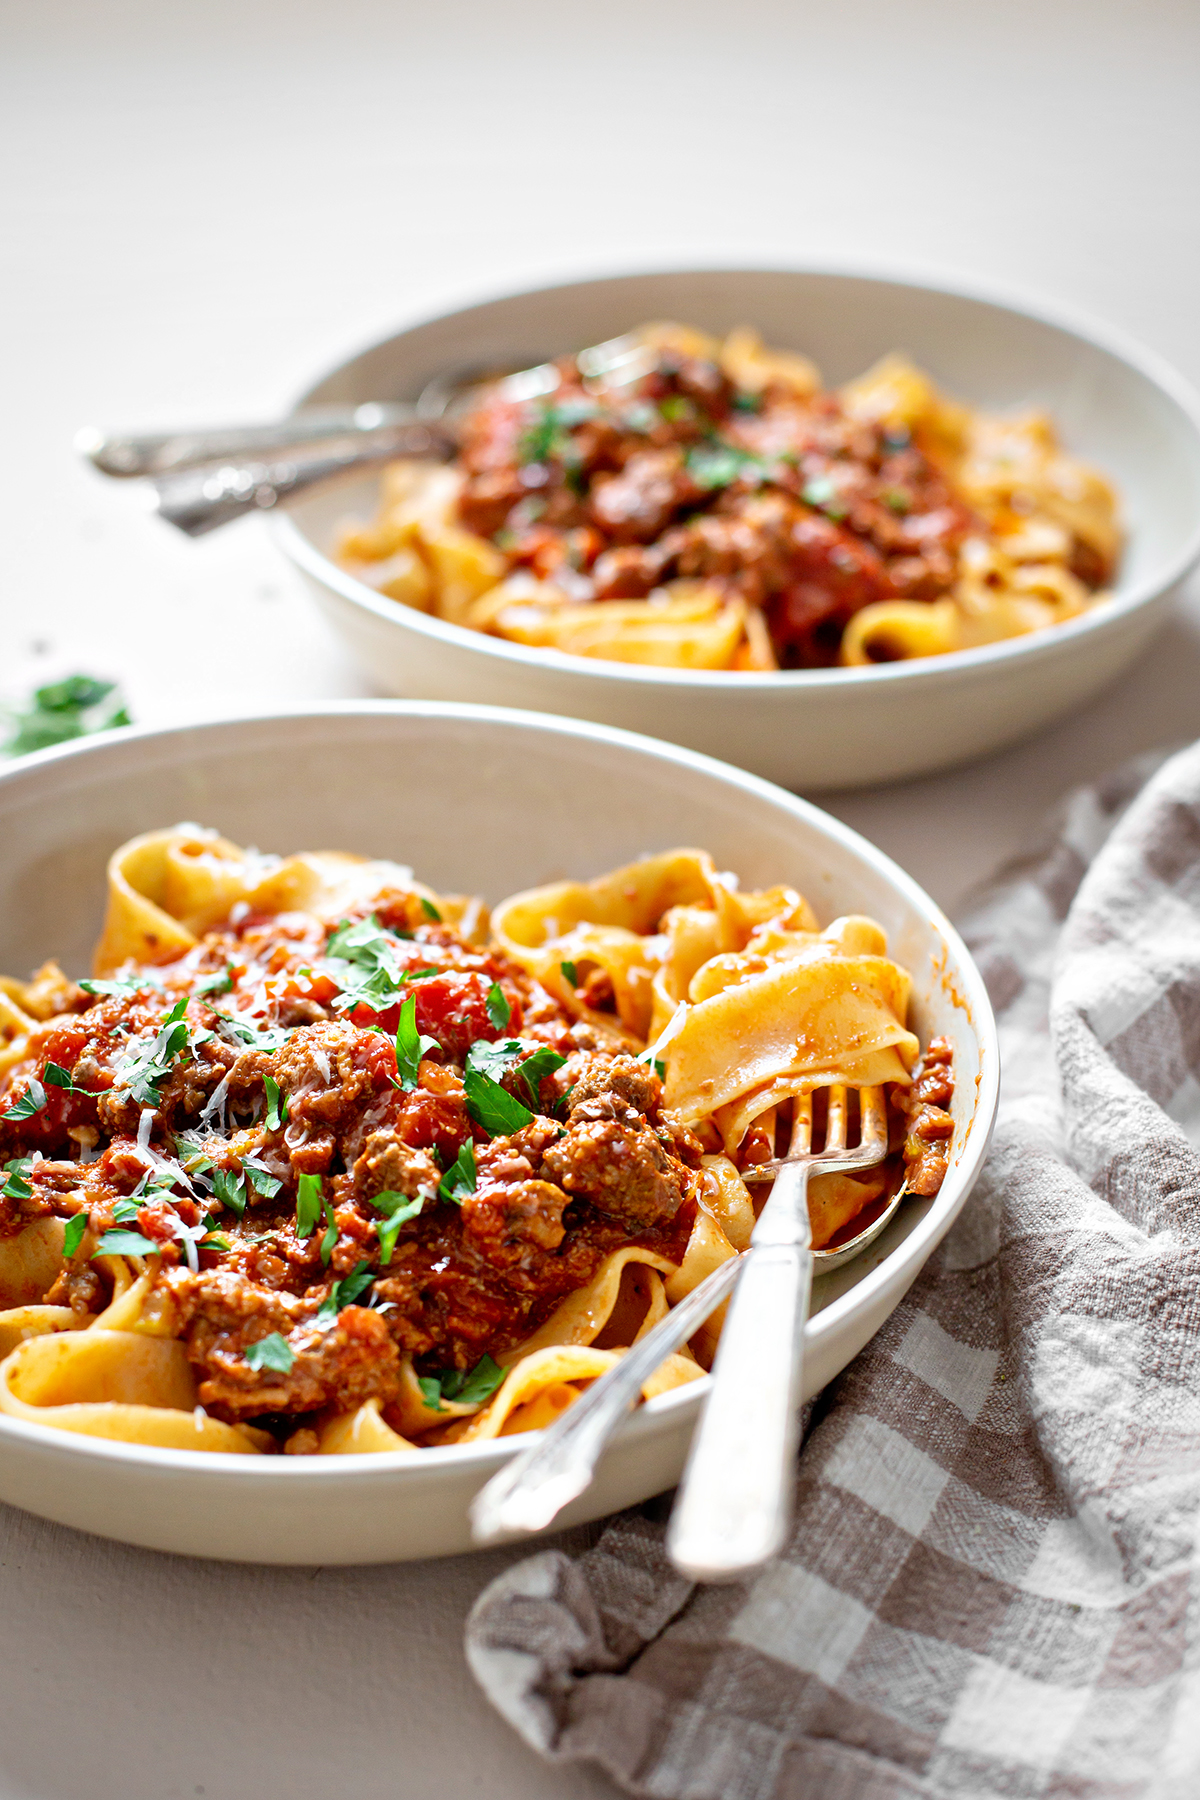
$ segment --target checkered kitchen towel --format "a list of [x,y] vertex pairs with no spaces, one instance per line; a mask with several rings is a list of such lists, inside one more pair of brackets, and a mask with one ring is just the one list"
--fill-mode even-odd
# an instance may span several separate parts
[[1006,1083],[995,1145],[974,1197],[907,1299],[855,1363],[820,1397],[800,1461],[796,1530],[784,1555],[746,1587],[693,1589],[669,1568],[662,1549],[665,1502],[618,1517],[577,1561],[550,1550],[514,1566],[482,1595],[468,1624],[468,1659],[486,1694],[530,1744],[552,1759],[593,1758],[632,1793],[682,1800],[865,1800],[1062,1796],[1090,1800],[1200,1797],[1200,1585],[1195,1577],[1200,1461],[1200,744],[1161,764],[1141,765],[1073,798],[1048,841],[988,891],[966,925],[1000,1019]]

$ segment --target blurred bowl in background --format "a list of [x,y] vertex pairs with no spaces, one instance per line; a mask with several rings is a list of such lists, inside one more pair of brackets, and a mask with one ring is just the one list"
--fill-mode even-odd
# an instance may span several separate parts
[[500,298],[412,326],[325,373],[297,405],[414,399],[435,375],[469,368],[528,365],[617,335],[644,319],[677,318],[717,334],[748,322],[770,343],[813,356],[828,384],[841,384],[892,348],[907,351],[951,395],[995,411],[1033,404],[1049,409],[1068,449],[1097,465],[1118,487],[1128,542],[1113,596],[1079,618],[1037,633],[945,656],[866,667],[754,673],[658,669],[532,649],[441,621],[391,601],[340,568],[331,557],[337,528],[348,513],[374,513],[379,475],[363,476],[296,505],[276,521],[277,540],[372,680],[389,694],[526,707],[636,730],[722,757],[787,786],[812,790],[895,780],[947,766],[1023,738],[1099,692],[1145,647],[1200,552],[1200,408],[1189,387],[1169,367],[1106,328],[997,295],[882,275],[817,270],[726,269],[645,273],[581,281]]

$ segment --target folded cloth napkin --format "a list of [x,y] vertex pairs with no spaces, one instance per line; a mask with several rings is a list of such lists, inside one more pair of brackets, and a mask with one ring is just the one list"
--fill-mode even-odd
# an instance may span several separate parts
[[1110,1799],[1200,1795],[1200,1593],[1195,1580],[1200,1438],[1200,747],[1128,769],[1069,801],[1046,842],[992,885],[965,923],[1000,1019],[1005,1089],[993,1150],[973,1197],[909,1296],[859,1358],[819,1399],[799,1463],[795,1530],[784,1555],[747,1585],[693,1589],[669,1567],[662,1550],[666,1502],[617,1517],[577,1560],[550,1550],[515,1565],[485,1590],[468,1621],[467,1656],[488,1697],[532,1746],[553,1759],[592,1758],[633,1794],[683,1800],[893,1800],[894,1796]]

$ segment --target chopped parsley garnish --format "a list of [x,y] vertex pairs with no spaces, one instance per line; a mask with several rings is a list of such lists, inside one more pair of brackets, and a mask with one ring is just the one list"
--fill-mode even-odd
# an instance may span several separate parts
[[695,405],[683,395],[668,395],[659,402],[659,411],[663,418],[671,423],[688,422],[694,421],[698,413]]
[[339,1236],[339,1230],[331,1203],[325,1200],[323,1209],[327,1228],[323,1235],[319,1248],[320,1261],[327,1268]]
[[318,1174],[300,1174],[298,1185],[296,1216],[296,1236],[302,1240],[309,1238],[320,1221],[322,1208],[322,1180]]
[[113,683],[84,675],[75,675],[60,682],[43,686],[35,691],[31,705],[13,715],[13,732],[3,747],[10,755],[20,755],[60,744],[92,733],[130,724],[130,718]]
[[[270,1054],[282,1047],[292,1034],[287,1027],[259,1027],[238,1016],[217,1010],[217,1017],[222,1027],[221,1035],[227,1039],[232,1035],[233,1040]],[[194,1041],[204,1041],[199,1035]]]
[[215,1169],[212,1172],[214,1196],[222,1205],[230,1208],[239,1218],[243,1216],[247,1202],[242,1174]]
[[477,1185],[477,1169],[473,1143],[468,1140],[461,1146],[455,1159],[442,1177],[437,1190],[438,1198],[444,1201],[461,1205],[462,1201],[467,1195],[475,1192]]
[[732,401],[732,408],[736,411],[753,414],[761,411],[762,401],[762,395],[747,391],[738,391]]
[[124,1229],[111,1229],[104,1232],[100,1239],[97,1249],[93,1252],[93,1258],[105,1255],[125,1255],[144,1256],[161,1254],[161,1246],[138,1232]]
[[232,976],[228,967],[224,970],[212,973],[196,984],[192,991],[194,997],[198,998],[206,995],[227,993],[232,990],[233,984]]
[[1,1121],[20,1121],[33,1116],[46,1107],[47,1099],[44,1087],[36,1078],[30,1077],[26,1090],[22,1097],[0,1117]]
[[247,1347],[244,1352],[244,1358],[249,1367],[257,1372],[268,1370],[283,1374],[289,1373],[295,1361],[295,1356],[286,1339],[279,1332],[272,1332]]
[[542,1046],[518,1065],[516,1073],[526,1088],[535,1111],[540,1111],[540,1087],[542,1080],[562,1066],[566,1059],[548,1046]]
[[490,1136],[512,1134],[531,1122],[534,1116],[533,1112],[510,1094],[496,1081],[468,1062],[464,1075],[467,1112]]
[[830,519],[837,520],[846,517],[847,509],[841,499],[838,488],[828,475],[819,475],[808,479],[802,490],[802,498],[809,506],[823,510]]
[[572,961],[561,961],[559,967],[568,984],[574,989],[579,987],[579,982],[576,964]]
[[422,896],[421,901],[422,910],[427,920],[438,923],[442,922],[443,915],[439,909],[428,897]]
[[327,943],[325,955],[330,974],[342,990],[333,1004],[337,1010],[351,1011],[361,1004],[377,1012],[385,1010],[399,998],[405,978],[396,957],[397,936],[382,929],[375,914],[357,923],[343,922],[332,933]]
[[908,494],[899,488],[891,488],[884,491],[880,496],[887,508],[900,515],[906,515],[911,509],[911,500]]
[[32,1157],[11,1159],[5,1166],[6,1178],[0,1192],[4,1198],[21,1199],[32,1197],[33,1189],[27,1179],[32,1166]]
[[395,1047],[399,1085],[405,1092],[417,1088],[420,1060],[428,1050],[437,1047],[437,1040],[419,1032],[416,1023],[416,998],[410,995],[400,1008],[395,1039]]
[[81,979],[77,985],[89,995],[107,997],[132,994],[143,991],[160,989],[161,983],[154,977],[146,972],[134,978],[110,979]]
[[272,1198],[279,1192],[283,1184],[281,1180],[270,1173],[262,1164],[250,1157],[243,1157],[243,1170],[248,1175],[252,1187],[262,1198]]
[[43,1071],[44,1080],[46,1084],[66,1091],[80,1094],[91,1095],[93,1091],[76,1085],[69,1071],[52,1061],[48,1061]]
[[553,402],[544,402],[533,410],[532,424],[520,435],[518,454],[522,464],[544,463],[554,458],[565,463],[575,451],[568,434],[572,427],[598,416],[600,409],[593,401],[582,398]]
[[140,1200],[131,1196],[117,1201],[112,1208],[113,1218],[118,1225],[126,1225],[136,1223],[141,1204]]
[[444,1370],[432,1377],[418,1378],[421,1391],[427,1405],[434,1410],[445,1410],[441,1404],[443,1399],[457,1402],[461,1404],[481,1406],[492,1397],[505,1378],[506,1371],[498,1366],[486,1353],[471,1371]]
[[268,1074],[264,1079],[264,1087],[267,1103],[265,1122],[269,1130],[281,1130],[288,1117],[288,1102],[286,1096],[281,1097],[278,1083]]
[[89,1221],[89,1211],[85,1208],[66,1221],[64,1230],[63,1251],[64,1257],[69,1260],[74,1257],[86,1232]]
[[150,1047],[141,1057],[121,1066],[122,1084],[143,1107],[158,1108],[161,1099],[159,1088],[169,1074],[173,1062],[188,1043],[188,1027],[184,1016],[188,1002],[185,996],[172,1008]]
[[384,1222],[375,1221],[374,1225],[380,1244],[380,1263],[385,1266],[391,1262],[398,1233],[403,1224],[420,1215],[424,1207],[427,1195],[423,1193],[411,1198],[398,1192],[384,1190],[371,1197],[371,1204],[386,1215]]
[[512,1009],[498,982],[493,982],[486,999],[486,1010],[490,1021],[496,1030],[505,1030],[511,1017]]
[[375,1272],[367,1261],[361,1259],[350,1274],[334,1282],[329,1295],[318,1310],[317,1322],[321,1324],[331,1323],[343,1308],[355,1303],[365,1290],[375,1280]]
[[658,1058],[653,1058],[653,1067],[660,1080],[665,1082],[666,1078],[666,1065],[665,1060]]
[[713,489],[725,486],[739,479],[762,480],[763,468],[759,459],[730,445],[716,440],[690,449],[686,459],[688,471],[697,486],[703,489]]

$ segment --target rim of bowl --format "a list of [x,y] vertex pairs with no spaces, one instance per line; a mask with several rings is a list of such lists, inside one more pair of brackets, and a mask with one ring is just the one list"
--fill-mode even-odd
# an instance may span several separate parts
[[[1200,560],[1200,508],[1191,532],[1170,562],[1124,594],[1099,603],[1077,618],[1022,636],[938,656],[851,668],[775,671],[692,670],[621,663],[513,643],[403,607],[352,576],[316,546],[286,511],[270,520],[280,550],[307,575],[385,623],[527,668],[545,668],[584,679],[750,693],[942,681],[1017,658],[1039,658],[1067,651],[1079,639],[1149,604],[1182,582]],[[1170,362],[1132,336],[1082,310],[1001,283],[983,282],[918,267],[847,259],[766,265],[734,261],[696,266],[684,261],[588,275],[496,292],[482,289],[476,298],[414,318],[390,335],[363,343],[313,378],[293,403],[292,412],[302,408],[311,392],[348,364],[408,333],[496,303],[649,276],[806,275],[897,285],[995,308],[1059,329],[1125,363],[1169,399],[1190,425],[1200,457],[1200,395]]]
[[[975,1105],[959,1157],[925,1215],[900,1242],[848,1290],[811,1318],[805,1335],[809,1352],[861,1306],[867,1306],[903,1270],[913,1280],[969,1194],[989,1147],[999,1098],[1000,1062],[997,1029],[984,981],[962,939],[941,909],[910,875],[866,838],[819,807],[764,779],[702,754],[627,730],[525,709],[432,700],[379,699],[339,701],[234,714],[222,719],[158,726],[129,726],[22,756],[0,771],[0,793],[44,768],[118,755],[133,745],[196,736],[205,737],[295,721],[366,717],[427,717],[536,728],[552,734],[595,741],[677,765],[771,803],[816,838],[834,841],[879,874],[929,922],[945,950],[944,973],[951,977],[971,1021],[980,1050]],[[243,1475],[247,1480],[344,1480],[348,1475],[385,1477],[404,1470],[414,1477],[465,1464],[484,1470],[513,1456],[529,1434],[409,1451],[306,1457],[259,1457],[142,1445],[78,1434],[0,1414],[0,1437],[51,1450],[149,1466],[168,1473]],[[707,1376],[642,1404],[614,1436],[613,1442],[633,1442],[681,1411],[696,1408],[710,1389]]]

